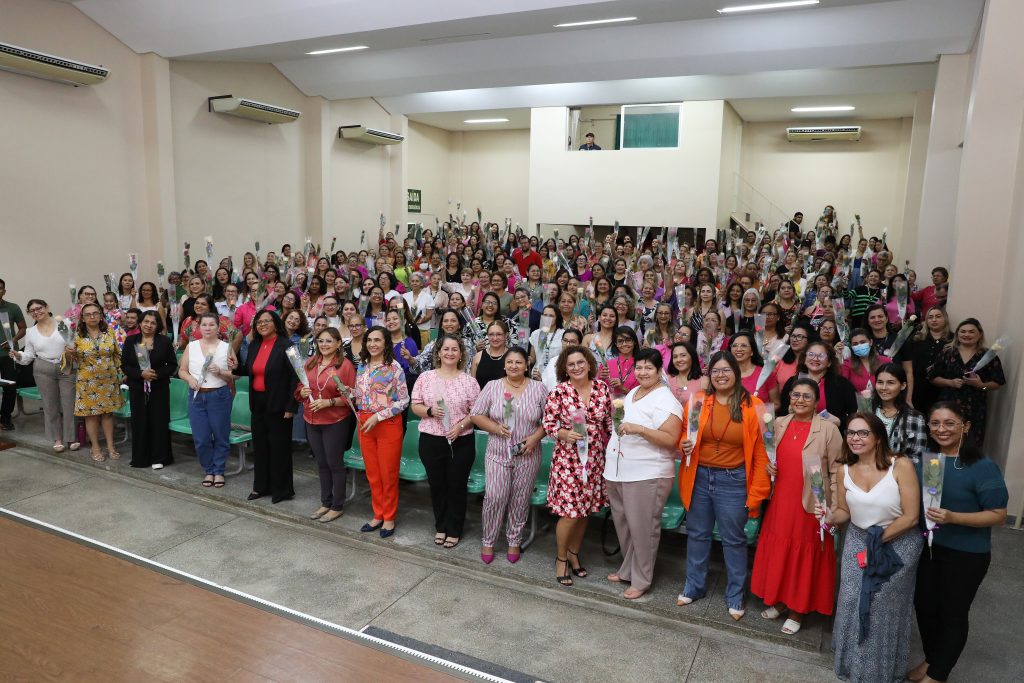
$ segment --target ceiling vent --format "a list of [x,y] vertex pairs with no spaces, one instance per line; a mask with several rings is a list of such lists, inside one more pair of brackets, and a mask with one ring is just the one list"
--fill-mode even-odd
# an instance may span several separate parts
[[818,126],[816,127],[791,127],[786,129],[786,135],[788,142],[835,141],[860,141],[863,129],[859,126]]
[[405,140],[403,136],[398,134],[374,129],[359,125],[348,125],[346,126],[340,126],[338,130],[338,137],[344,139],[357,140],[365,143],[379,145],[389,145],[398,144]]
[[104,67],[88,64],[8,44],[0,43],[0,69],[75,86],[97,84],[107,79],[110,72]]
[[269,124],[276,124],[292,122],[299,118],[302,113],[298,111],[245,98],[228,95],[207,98],[209,111],[235,116]]

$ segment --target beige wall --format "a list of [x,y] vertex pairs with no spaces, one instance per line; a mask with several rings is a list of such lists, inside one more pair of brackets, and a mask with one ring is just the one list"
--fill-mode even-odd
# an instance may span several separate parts
[[409,187],[422,190],[422,210],[420,214],[407,214],[406,219],[410,222],[422,222],[425,228],[433,229],[435,216],[445,221],[448,213],[448,199],[454,199],[450,181],[453,132],[413,121],[409,121],[409,135],[404,143],[408,167],[407,182]]
[[737,182],[736,176],[740,171],[744,123],[730,104],[724,103],[723,116],[721,153],[721,165],[719,175],[719,196],[717,214],[717,227],[726,229],[729,225]]
[[740,175],[787,214],[802,211],[811,229],[826,204],[835,206],[843,228],[848,228],[856,213],[861,215],[866,235],[881,235],[884,226],[895,239],[899,234],[903,218],[907,179],[907,162],[912,126],[900,119],[875,119],[844,122],[863,126],[863,138],[858,142],[791,143],[786,140],[785,129],[790,126],[808,124],[804,122],[745,123],[743,132]]

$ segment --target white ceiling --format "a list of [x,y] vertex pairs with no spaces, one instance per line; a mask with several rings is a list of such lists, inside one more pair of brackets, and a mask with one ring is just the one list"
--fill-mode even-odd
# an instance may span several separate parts
[[[571,103],[638,102],[665,99],[658,91],[677,91],[675,98],[737,97],[879,92],[872,83],[874,67],[908,69],[900,77],[918,87],[930,75],[933,83],[936,55],[969,51],[975,38],[985,0],[824,0],[815,8],[729,16],[718,16],[716,9],[742,0],[373,0],[73,0],[76,6],[134,50],[180,59],[270,61],[304,93],[334,99],[375,96],[394,113],[501,109]],[[554,23],[635,15],[639,22],[593,28],[553,29]],[[365,44],[368,51],[306,57],[305,51]]]
[[[419,113],[408,115],[409,120],[422,123],[449,131],[469,131],[526,129],[530,128],[531,112],[529,108],[512,109],[480,110],[445,112]],[[463,121],[469,119],[489,119],[491,118],[508,118],[509,122],[480,124],[467,124]]]
[[[916,100],[914,93],[889,93],[887,94],[861,94],[828,96],[734,99],[728,101],[744,121],[755,122],[784,121],[809,121],[836,122],[841,120],[902,118],[913,116]],[[856,107],[854,111],[844,112],[810,113],[794,113],[789,110],[794,107],[832,106],[830,105],[847,105]]]

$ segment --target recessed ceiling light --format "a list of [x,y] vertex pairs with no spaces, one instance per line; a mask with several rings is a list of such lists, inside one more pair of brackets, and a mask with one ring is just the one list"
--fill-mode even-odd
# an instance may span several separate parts
[[838,112],[853,111],[856,107],[848,105],[839,105],[837,106],[822,106],[800,107],[791,108],[791,112],[797,113],[818,112]]
[[358,46],[354,46],[328,49],[313,51],[304,53],[308,55],[318,55],[354,51],[368,49],[368,46],[362,45]]
[[479,119],[472,119],[464,120],[464,124],[477,124],[500,123],[509,122],[509,118],[483,118]]
[[782,2],[775,2],[746,5],[727,7],[717,10],[718,13],[723,14],[765,10],[769,10],[809,6],[819,5],[821,0],[787,0]]
[[559,28],[574,27],[592,25],[628,22],[637,20],[637,17],[623,17],[617,18],[564,23],[554,25],[554,27]]

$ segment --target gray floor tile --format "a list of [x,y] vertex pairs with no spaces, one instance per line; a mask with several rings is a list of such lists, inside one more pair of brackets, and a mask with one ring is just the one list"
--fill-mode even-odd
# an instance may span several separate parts
[[553,681],[606,683],[610,681],[683,681],[697,648],[698,637],[681,634],[680,629],[652,625],[548,600],[542,595],[525,593],[439,572],[429,577],[372,622],[374,626]]
[[693,683],[802,683],[833,682],[837,680],[831,669],[731,644],[727,645],[704,637],[701,642],[687,677],[675,679]]
[[384,556],[367,549],[355,547],[301,532],[280,524],[245,518],[240,518],[161,554],[156,559],[162,563],[270,601],[355,629],[361,628],[431,573],[430,569]]
[[178,497],[136,486],[122,480],[91,477],[62,488],[33,496],[8,507],[13,510],[140,555],[150,557],[233,519],[234,515],[218,511]]
[[0,452],[0,505],[8,506],[17,501],[87,479],[90,475],[65,466],[58,460],[48,462],[32,455],[19,454],[19,448]]

